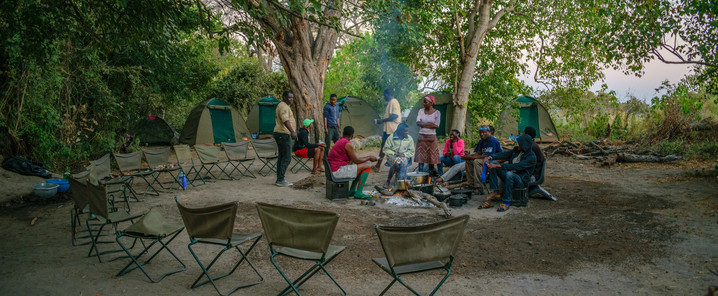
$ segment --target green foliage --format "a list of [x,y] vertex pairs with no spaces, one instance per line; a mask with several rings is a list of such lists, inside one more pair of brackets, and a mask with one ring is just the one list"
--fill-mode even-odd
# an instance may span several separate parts
[[284,72],[274,72],[265,70],[256,58],[239,58],[226,75],[218,77],[212,92],[212,97],[220,98],[227,101],[241,110],[246,114],[259,99],[266,96],[280,98],[283,91],[289,89],[287,78]]
[[587,128],[587,134],[593,137],[598,138],[604,138],[607,133],[610,119],[608,114],[604,113],[600,113],[595,116],[589,120]]
[[363,39],[355,39],[340,50],[332,60],[327,71],[325,80],[324,93],[328,101],[329,94],[336,93],[339,97],[348,96],[355,96],[363,99],[371,104],[376,110],[381,111],[385,103],[383,99],[383,90],[387,88],[393,89],[395,95],[401,106],[411,106],[415,98],[410,95],[412,91],[416,90],[419,80],[405,64],[391,57],[388,53],[386,47],[380,46],[373,35],[365,34]]

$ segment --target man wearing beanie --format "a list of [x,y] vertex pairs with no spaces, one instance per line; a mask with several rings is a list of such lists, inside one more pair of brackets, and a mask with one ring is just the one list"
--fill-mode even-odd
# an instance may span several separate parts
[[489,195],[487,199],[499,196],[498,179],[503,181],[504,186],[502,202],[498,209],[499,212],[504,212],[508,210],[512,198],[513,188],[524,188],[531,180],[533,169],[536,164],[536,157],[531,148],[534,140],[528,135],[523,135],[517,138],[518,146],[513,149],[496,154],[487,158],[490,160],[502,160],[505,162],[501,163],[492,161],[486,165],[489,170],[490,187],[493,192]]

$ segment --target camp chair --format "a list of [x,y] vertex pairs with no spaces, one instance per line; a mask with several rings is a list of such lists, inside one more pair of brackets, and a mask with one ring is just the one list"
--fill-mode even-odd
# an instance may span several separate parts
[[[182,185],[178,179],[178,175],[181,168],[174,163],[170,163],[170,147],[166,147],[159,149],[141,149],[149,166],[153,171],[151,184],[159,184],[164,189],[169,189],[163,185],[169,183],[172,184],[177,184],[180,189],[182,189]],[[172,180],[171,182],[161,182],[160,178],[163,173],[169,174]]]
[[140,201],[133,190],[129,190],[133,180],[133,176],[121,176],[114,179],[111,175],[111,163],[110,154],[108,153],[98,159],[91,161],[87,169],[89,173],[88,180],[91,184],[98,184],[106,187],[106,193],[113,196],[113,200],[116,195],[121,195],[125,203],[127,210],[129,210],[129,198],[131,197],[136,201]]
[[[272,172],[276,172],[276,164],[278,157],[278,149],[276,141],[272,137],[267,139],[255,139],[251,140],[252,145],[258,158],[263,164],[258,173],[265,176]],[[270,169],[266,174],[262,173],[265,167],[266,168]]]
[[[321,269],[346,296],[346,292],[324,267],[347,247],[329,245],[339,218],[339,214],[330,212],[289,208],[262,203],[258,203],[257,208],[271,252],[270,261],[290,285],[277,295],[284,295],[293,292],[300,296],[298,288]],[[315,263],[310,268],[294,281],[290,280],[276,263],[275,258],[280,255],[291,257],[296,259],[313,261]]]
[[326,198],[333,201],[345,200],[349,199],[348,191],[349,193],[350,182],[354,181],[354,178],[345,178],[343,179],[337,178],[333,175],[328,162],[328,158],[324,157],[323,162],[325,168],[326,186]]
[[[180,272],[186,269],[186,265],[167,247],[179,234],[185,227],[166,221],[159,211],[155,208],[151,208],[145,215],[126,229],[118,232],[115,240],[131,259],[131,260],[121,271],[117,273],[117,276],[122,276],[138,268],[143,272],[148,279],[154,283],[158,282],[168,275]],[[157,278],[152,278],[145,269],[144,266],[157,256],[162,250],[166,250],[171,256],[181,264],[181,268],[164,273]],[[136,255],[132,254],[128,248],[123,244],[121,238],[128,237],[135,240],[140,239],[146,247]],[[137,260],[144,254],[149,254],[149,250],[158,242],[160,246],[159,249],[150,256],[145,262],[141,263]],[[145,239],[152,241],[148,246],[144,244]],[[132,267],[133,264],[137,266]]]
[[[189,146],[184,144],[174,145],[173,148],[175,152],[177,158],[178,164],[186,177],[188,185],[197,186],[204,185],[205,181],[199,173],[195,166],[191,151]],[[199,179],[203,183],[199,185],[196,185],[195,182]],[[194,177],[190,177],[194,171]]]
[[[114,231],[117,232],[117,224],[124,222],[133,222],[133,219],[140,217],[143,213],[132,214],[127,210],[120,210],[112,206],[113,202],[109,199],[104,187],[88,184],[87,189],[88,197],[90,208],[90,212],[94,217],[90,216],[86,221],[86,228],[91,238],[92,245],[88,253],[88,257],[96,255],[99,261],[102,262],[101,255],[109,253],[119,252],[123,249],[109,250],[100,252],[98,248],[98,243],[103,243],[98,240],[105,226],[111,225]],[[92,229],[90,222],[96,219],[102,225],[96,230]]]
[[69,193],[74,203],[72,208],[70,209],[71,219],[71,241],[73,246],[90,244],[90,241],[80,243],[76,242],[80,239],[87,239],[91,237],[87,235],[78,236],[78,226],[82,225],[80,215],[89,215],[89,204],[87,188],[87,178],[90,173],[86,171],[81,173],[72,175],[72,177],[68,180],[70,185]]
[[392,276],[393,280],[379,295],[383,295],[397,281],[403,285],[416,295],[421,295],[402,280],[399,275],[415,273],[439,269],[445,269],[447,273],[429,295],[434,295],[450,275],[452,262],[469,218],[468,214],[458,217],[427,225],[403,227],[393,226],[380,226],[375,224],[375,229],[386,257],[372,259],[380,268]]
[[216,167],[220,170],[219,177],[222,174],[226,175],[229,180],[233,179],[224,171],[227,165],[226,163],[224,167],[220,166],[220,148],[216,146],[212,145],[195,145],[194,148],[197,153],[200,160],[202,166],[200,168],[198,172],[201,176],[202,171],[205,170],[206,172],[202,177],[203,180],[209,175],[215,180],[220,179],[211,172],[212,168]]
[[[195,288],[201,286],[207,283],[211,283],[220,295],[228,295],[242,288],[252,286],[263,282],[263,278],[248,258],[249,254],[257,243],[262,238],[262,233],[256,233],[246,234],[233,232],[234,225],[238,204],[237,202],[232,202],[219,205],[202,208],[188,208],[179,203],[176,197],[174,197],[190,238],[190,242],[188,248],[202,270],[202,272],[194,282],[190,288]],[[243,284],[232,289],[223,294],[215,284],[216,280],[226,277],[232,274],[239,266],[245,260],[259,277],[260,281],[247,284]],[[224,252],[233,248],[236,249],[241,258],[228,273],[219,276],[213,277],[208,272]],[[224,247],[206,267],[198,257],[192,247],[197,243],[202,244],[216,245]],[[244,252],[240,249],[239,245],[252,241],[251,246]],[[204,276],[207,280],[199,282]]]
[[[148,178],[152,179],[153,171],[149,170],[142,170],[141,163],[142,165],[142,155],[141,150],[129,153],[113,153],[114,157],[121,172],[126,175],[133,177],[133,182],[130,182],[130,189],[136,196],[138,192],[134,188],[134,178],[137,177],[142,179],[147,185],[141,195],[144,197],[146,195],[158,196],[159,192],[152,186],[152,184]],[[152,193],[148,193],[151,189]]]
[[296,173],[300,171],[302,169],[306,169],[306,170],[311,172],[313,170],[307,165],[314,159],[310,158],[305,158],[299,157],[293,154],[292,155],[292,159],[294,160],[294,164],[290,169],[291,173]]
[[[255,159],[253,158],[248,158],[247,156],[249,148],[249,141],[243,141],[235,143],[223,142],[222,146],[228,159],[228,165],[234,168],[227,174],[231,176],[234,171],[238,171],[240,174],[240,176],[247,176],[253,178],[257,178],[249,169],[252,165]],[[250,164],[245,165],[246,161]]]
[[543,163],[537,165],[540,169],[539,176],[538,180],[529,183],[526,187],[522,188],[517,188],[513,190],[515,191],[519,201],[516,205],[513,200],[511,205],[522,206],[527,206],[529,197],[540,196],[553,201],[557,201],[557,198],[540,186],[545,181],[545,175],[546,161],[541,162]]

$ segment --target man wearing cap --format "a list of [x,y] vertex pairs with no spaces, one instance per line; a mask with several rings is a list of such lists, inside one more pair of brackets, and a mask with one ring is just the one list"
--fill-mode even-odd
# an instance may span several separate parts
[[401,109],[398,100],[394,96],[392,89],[386,88],[383,93],[384,99],[387,103],[384,116],[385,118],[375,120],[375,124],[383,124],[383,133],[381,146],[378,160],[374,168],[378,171],[382,162],[384,156],[383,149],[385,144],[388,137],[394,133],[398,126],[401,121]]
[[285,187],[293,184],[285,180],[285,173],[291,161],[291,140],[297,140],[296,127],[296,120],[290,106],[293,102],[294,96],[291,91],[285,91],[283,94],[283,101],[277,105],[275,116],[275,126],[273,135],[278,147],[278,154],[276,166],[277,179],[276,180],[275,185]]
[[302,128],[300,128],[297,134],[297,139],[294,143],[293,149],[295,156],[306,158],[313,158],[313,167],[312,174],[317,174],[324,171],[322,167],[322,158],[324,154],[325,144],[313,144],[309,143],[309,130],[314,120],[312,119],[304,119],[302,123]]
[[337,94],[331,94],[329,102],[324,106],[323,111],[323,119],[325,134],[325,143],[331,147],[331,144],[339,140],[340,136],[339,131],[340,127],[339,112],[339,107],[337,104]]
[[472,154],[466,155],[461,158],[465,160],[465,166],[468,186],[475,187],[479,184],[483,169],[483,164],[486,159],[497,153],[504,152],[500,142],[493,136],[494,130],[492,126],[484,125],[479,128],[481,140],[478,143]]

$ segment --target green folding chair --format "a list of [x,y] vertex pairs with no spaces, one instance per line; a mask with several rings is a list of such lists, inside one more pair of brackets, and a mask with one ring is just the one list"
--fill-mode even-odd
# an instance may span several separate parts
[[82,225],[81,218],[84,215],[89,217],[90,213],[89,206],[89,202],[87,188],[87,178],[90,173],[85,171],[81,173],[72,175],[72,176],[69,180],[70,188],[68,192],[73,201],[73,206],[70,210],[71,218],[71,241],[73,246],[84,245],[91,243],[90,241],[78,242],[79,240],[92,238],[88,235],[77,235],[83,230],[80,225]]
[[[262,233],[235,233],[233,232],[238,203],[232,202],[219,205],[202,208],[188,208],[179,203],[175,196],[176,202],[190,239],[188,247],[190,252],[202,270],[202,272],[190,287],[195,288],[211,282],[218,294],[225,296],[233,293],[239,289],[256,285],[263,282],[263,278],[249,259],[248,256],[262,236]],[[215,283],[216,280],[226,277],[232,274],[245,260],[254,272],[259,276],[260,281],[240,285],[231,289],[227,293],[222,293]],[[226,250],[236,249],[241,258],[228,273],[214,277],[210,275],[209,271]],[[194,251],[193,246],[197,244],[203,244],[221,246],[223,247],[220,251],[209,264],[205,266]],[[251,241],[250,247],[244,252],[240,249],[240,245]],[[200,283],[200,280],[204,277],[208,278]]]
[[[194,148],[198,155],[201,165],[199,172],[201,174],[203,170],[207,172],[201,177],[204,179],[209,175],[212,176],[212,180],[216,180],[221,179],[223,173],[226,177],[226,179],[231,180],[232,178],[227,174],[225,170],[228,164],[226,164],[223,166],[220,165],[220,155],[221,151],[220,147],[212,145],[195,145]],[[220,178],[219,178],[212,173],[212,169],[216,167],[219,171],[218,175]]]
[[[149,168],[153,171],[151,184],[157,184],[164,189],[172,189],[165,186],[167,184],[177,185],[179,189],[183,189],[182,185],[178,179],[178,175],[181,169],[181,167],[175,163],[170,162],[170,146],[158,149],[141,149],[149,166]],[[170,176],[171,181],[167,182],[161,182],[162,173]]]
[[[124,250],[120,249],[108,250],[100,252],[97,245],[104,242],[98,241],[105,226],[111,225],[114,233],[117,233],[117,226],[119,223],[128,222],[132,223],[134,219],[141,217],[144,213],[131,214],[128,210],[118,209],[114,206],[112,199],[109,199],[104,187],[88,184],[87,189],[90,212],[91,216],[86,219],[86,228],[91,239],[91,247],[88,253],[88,257],[95,255],[101,263],[102,262],[101,255],[109,253],[120,252]],[[91,221],[97,221],[102,225],[96,230],[91,227]],[[134,247],[134,242],[132,247]]]
[[136,196],[138,193],[134,188],[134,178],[140,178],[147,184],[141,196],[143,197],[146,195],[159,196],[159,192],[152,186],[151,180],[154,173],[152,170],[142,170],[142,155],[141,150],[129,153],[112,153],[121,172],[126,175],[133,177],[133,182],[130,182],[130,189]]
[[[347,247],[330,245],[331,240],[339,218],[337,213],[321,211],[297,209],[261,203],[257,203],[257,208],[271,252],[270,261],[289,285],[288,287],[281,291],[278,295],[284,295],[293,292],[300,296],[299,287],[319,271],[323,271],[341,291],[346,296],[346,291],[341,287],[330,273],[324,268]],[[280,255],[302,260],[315,262],[310,268],[295,280],[291,281],[278,265],[274,259]]]
[[290,169],[291,172],[296,174],[297,173],[303,169],[304,169],[311,172],[313,170],[307,165],[314,159],[309,158],[305,158],[299,157],[295,155],[292,155],[292,159],[294,160],[294,163]]
[[[165,277],[185,270],[186,266],[167,246],[180,234],[184,227],[175,223],[168,222],[156,208],[151,208],[145,215],[126,229],[118,232],[115,240],[132,260],[115,276],[121,276],[139,268],[151,282],[155,283],[160,281]],[[159,254],[162,250],[166,250],[182,267],[165,273],[156,278],[151,277],[144,267]],[[145,247],[142,251],[135,255],[121,242],[124,237],[141,240]],[[144,255],[149,253],[150,248],[159,243],[159,248],[145,261],[141,263],[137,260]],[[151,241],[150,245],[145,245],[144,241]]]
[[88,180],[91,184],[105,186],[107,194],[114,195],[112,196],[121,195],[124,200],[127,209],[129,210],[129,199],[131,198],[138,202],[139,200],[134,192],[130,189],[133,182],[133,176],[128,176],[112,177],[111,172],[111,161],[110,154],[108,153],[98,159],[91,161],[87,169],[89,173]]
[[[184,144],[174,145],[173,148],[175,151],[178,163],[187,180],[188,185],[196,186],[200,186],[206,184],[204,180],[195,166],[193,157],[189,146]],[[198,180],[203,183],[198,185],[194,183]]]
[[397,281],[408,289],[417,296],[421,295],[401,279],[400,275],[424,272],[443,268],[447,273],[429,295],[434,295],[450,275],[452,262],[469,218],[468,214],[428,225],[403,227],[391,226],[380,226],[375,224],[375,228],[386,257],[382,258],[374,258],[373,262],[386,272],[393,277],[393,281],[379,294],[384,295],[392,286]]
[[[252,145],[257,156],[257,157],[263,164],[258,173],[264,176],[268,175],[272,172],[276,172],[276,164],[278,157],[278,149],[276,141],[272,137],[267,139],[256,139],[251,140]],[[266,174],[262,172],[266,168],[268,168],[268,172]]]
[[233,169],[227,174],[231,176],[235,171],[240,172],[240,176],[245,176],[253,178],[257,178],[249,169],[252,165],[255,159],[256,158],[248,158],[249,142],[247,141],[243,141],[234,143],[224,142],[223,141],[222,146],[228,159],[228,166],[231,166]]

